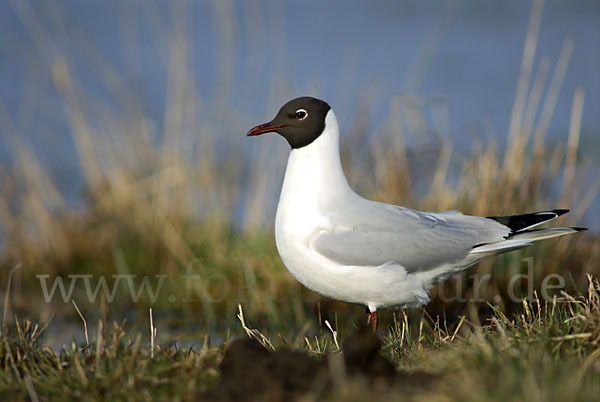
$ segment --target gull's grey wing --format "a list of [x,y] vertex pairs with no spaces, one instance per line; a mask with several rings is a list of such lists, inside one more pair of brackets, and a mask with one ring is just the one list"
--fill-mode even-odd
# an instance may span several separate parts
[[423,271],[461,260],[478,244],[500,241],[510,232],[509,228],[490,219],[464,215],[455,211],[440,213],[424,213],[397,206],[364,200],[365,202],[337,209],[329,215],[335,224],[330,230],[321,230],[311,242],[311,247],[324,256],[343,265],[366,266],[378,266],[388,263],[400,264],[409,272]]

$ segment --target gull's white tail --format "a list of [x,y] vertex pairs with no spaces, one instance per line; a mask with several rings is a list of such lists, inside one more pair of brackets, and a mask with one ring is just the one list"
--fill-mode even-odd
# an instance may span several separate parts
[[549,211],[544,211],[528,214],[510,216],[494,217],[488,217],[510,228],[513,231],[502,241],[491,243],[482,244],[473,248],[470,254],[497,254],[530,246],[536,241],[553,238],[586,230],[586,228],[572,227],[564,227],[540,229],[531,229],[552,220],[570,211],[565,209],[557,209]]

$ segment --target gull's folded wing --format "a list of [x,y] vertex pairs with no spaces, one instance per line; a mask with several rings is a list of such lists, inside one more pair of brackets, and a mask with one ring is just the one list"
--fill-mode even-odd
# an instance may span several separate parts
[[336,226],[320,230],[311,241],[311,247],[320,254],[342,265],[365,266],[379,266],[391,263],[401,265],[409,272],[426,271],[444,264],[457,262],[466,257],[479,244],[502,241],[510,232],[509,228],[490,219],[463,215],[457,212],[437,213],[423,213],[392,205],[368,201],[369,202],[338,209],[332,214],[331,220]]

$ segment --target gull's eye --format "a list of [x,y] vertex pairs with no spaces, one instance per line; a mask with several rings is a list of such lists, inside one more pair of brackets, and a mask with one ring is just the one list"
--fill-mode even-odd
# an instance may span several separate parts
[[298,109],[295,113],[295,118],[299,120],[303,120],[308,116],[308,112],[304,109]]

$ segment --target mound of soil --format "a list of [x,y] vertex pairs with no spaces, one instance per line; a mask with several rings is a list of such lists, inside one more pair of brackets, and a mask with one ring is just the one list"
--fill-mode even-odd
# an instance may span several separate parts
[[[234,341],[225,353],[221,365],[221,379],[219,384],[212,390],[199,396],[202,400],[232,401],[249,400],[272,401],[285,401],[296,400],[308,393],[320,395],[330,389],[336,374],[332,360],[340,357],[330,355],[322,359],[317,358],[304,351],[282,349],[271,353],[255,341],[247,338]],[[351,377],[360,376],[367,379],[367,383],[373,384],[374,382],[392,384],[397,376],[394,366],[390,361],[380,354],[381,342],[375,334],[365,327],[347,339],[343,346],[343,364],[343,371],[345,376]]]

